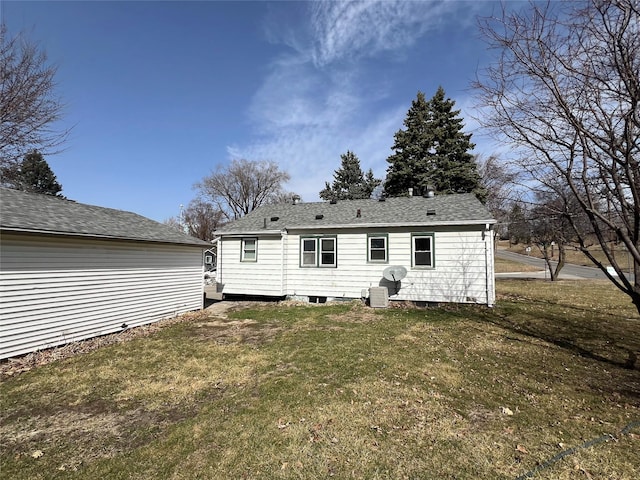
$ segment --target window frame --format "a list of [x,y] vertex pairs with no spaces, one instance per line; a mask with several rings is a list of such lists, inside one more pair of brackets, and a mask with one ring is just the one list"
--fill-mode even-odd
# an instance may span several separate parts
[[[382,264],[387,264],[389,261],[389,242],[387,233],[368,233],[367,236],[367,263]],[[384,259],[372,259],[372,251],[380,251],[383,249],[372,247],[372,239],[384,239]]]
[[[337,259],[338,254],[337,243],[337,235],[318,235],[314,236],[300,236],[300,247],[299,251],[300,255],[299,264],[299,268],[337,268],[338,264]],[[313,242],[314,246],[314,264],[306,263],[304,258],[305,250],[304,251],[305,242]],[[327,240],[331,240],[333,245],[333,249],[324,251],[325,252],[333,254],[333,263],[323,263],[323,242]],[[305,252],[309,253],[312,251],[307,251]]]
[[[435,269],[435,234],[432,232],[424,232],[420,233],[411,233],[411,260],[412,268],[417,269]],[[430,252],[430,265],[417,264],[416,259],[416,252]],[[429,238],[430,242],[430,250],[416,250],[416,240],[422,238]]]
[[[258,238],[256,237],[241,238],[240,255],[240,261],[244,263],[256,263],[258,260]],[[248,241],[253,241],[253,250],[247,250],[246,246]],[[245,258],[248,251],[253,253],[254,258]]]

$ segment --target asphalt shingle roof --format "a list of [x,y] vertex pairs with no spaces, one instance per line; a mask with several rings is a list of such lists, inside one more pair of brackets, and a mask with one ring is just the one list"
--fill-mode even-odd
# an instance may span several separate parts
[[266,230],[299,229],[345,228],[376,226],[418,226],[455,225],[495,223],[490,213],[473,194],[454,194],[452,195],[437,195],[431,198],[419,197],[406,197],[388,198],[384,202],[370,199],[338,201],[335,205],[327,202],[267,205],[258,208],[249,214],[217,230],[215,234],[227,234],[257,232]]
[[83,204],[51,196],[0,188],[0,230],[16,231],[116,239],[203,246],[211,246],[208,243],[180,232],[168,226],[131,212]]

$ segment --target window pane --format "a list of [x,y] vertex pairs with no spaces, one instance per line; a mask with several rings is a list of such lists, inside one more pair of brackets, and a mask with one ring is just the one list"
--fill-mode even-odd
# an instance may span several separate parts
[[371,256],[371,260],[382,260],[382,261],[386,260],[386,251],[384,250],[371,250],[370,254]]
[[253,251],[245,251],[244,256],[244,260],[254,260],[256,259],[256,255],[255,250]]
[[306,252],[315,252],[316,248],[316,243],[315,239],[305,239],[307,240],[303,240],[303,251]]
[[431,238],[429,237],[416,237],[418,238],[414,238],[415,246],[415,250],[418,251],[430,251],[431,249]]
[[304,252],[303,255],[302,264],[305,265],[315,265],[315,252]]
[[385,247],[385,238],[371,238],[371,249],[384,249]]
[[416,252],[415,255],[415,265],[431,266],[431,257],[430,252]]
[[255,239],[246,239],[248,240],[244,240],[246,250],[254,250],[255,248]]
[[332,253],[327,253],[323,252],[321,256],[321,264],[324,265],[334,265],[335,263],[334,258],[335,260],[335,255]]
[[333,252],[335,248],[335,239],[322,239],[321,242],[321,248],[322,252]]

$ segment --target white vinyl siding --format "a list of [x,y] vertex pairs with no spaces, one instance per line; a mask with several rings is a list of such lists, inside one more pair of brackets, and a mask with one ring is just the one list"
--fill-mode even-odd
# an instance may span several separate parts
[[286,295],[337,298],[360,298],[362,290],[387,284],[382,275],[385,267],[393,265],[404,266],[408,271],[407,277],[398,283],[399,291],[394,291],[395,285],[389,285],[391,299],[436,302],[476,302],[493,304],[495,300],[493,264],[492,235],[483,235],[484,225],[475,227],[476,231],[454,227],[441,227],[432,237],[433,264],[437,268],[412,268],[412,233],[422,233],[420,229],[413,231],[401,228],[389,229],[387,236],[387,264],[369,262],[368,234],[366,230],[328,230],[325,234],[338,236],[337,268],[300,268],[300,238],[306,236],[290,232],[286,241]]
[[[240,238],[224,237],[219,242],[219,280],[224,286],[223,293],[246,295],[305,296],[336,298],[360,298],[362,290],[387,284],[383,277],[384,268],[388,266],[404,266],[408,271],[407,277],[398,283],[399,291],[394,291],[395,285],[389,285],[391,299],[436,302],[476,302],[493,304],[495,300],[492,236],[483,234],[484,225],[473,227],[441,227],[432,235],[433,268],[412,268],[412,235],[425,233],[420,229],[392,228],[386,233],[387,263],[373,263],[369,261],[369,238],[376,235],[366,229],[328,229],[312,237],[307,231],[294,231],[278,235],[259,237],[260,253],[257,263],[247,264],[240,262]],[[309,262],[319,265],[320,248],[317,238],[335,238],[336,266],[332,268],[306,268],[304,254],[309,254]],[[308,251],[304,246],[309,239]]]
[[266,296],[283,296],[282,287],[283,266],[282,257],[282,241],[280,236],[260,236],[255,238],[259,251],[255,262],[241,262],[242,238],[229,237],[220,239],[218,243],[218,268],[216,279],[222,286],[222,293],[227,294]]
[[96,336],[121,331],[123,326],[134,327],[203,308],[203,248],[110,240],[77,239],[49,236],[21,235],[2,232],[0,256],[0,358],[5,358]]

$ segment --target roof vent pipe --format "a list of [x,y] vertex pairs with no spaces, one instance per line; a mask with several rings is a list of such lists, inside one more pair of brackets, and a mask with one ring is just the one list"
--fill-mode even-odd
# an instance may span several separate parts
[[267,227],[267,220],[266,216],[263,220],[263,228],[266,229]]
[[361,218],[361,209],[357,209],[356,216],[357,218]]
[[301,197],[298,195],[293,195],[292,200],[293,205],[298,205],[300,203]]
[[413,196],[413,188],[409,187],[408,190],[408,196],[411,197]]

